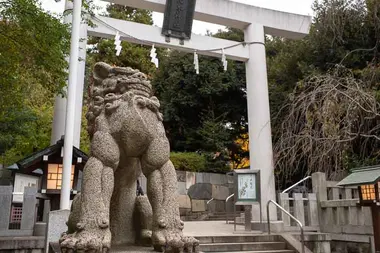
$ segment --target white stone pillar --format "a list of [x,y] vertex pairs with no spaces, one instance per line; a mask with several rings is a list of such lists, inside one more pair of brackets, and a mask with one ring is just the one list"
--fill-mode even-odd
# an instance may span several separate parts
[[[267,73],[265,44],[249,44],[250,54],[250,58],[246,63],[247,100],[248,106],[249,139],[250,157],[250,165],[251,169],[259,169],[261,176],[261,188],[262,210],[263,219],[267,221],[266,214],[266,203],[271,199],[276,200],[275,195],[275,186],[273,158],[270,116],[269,99]],[[257,42],[264,43],[265,39],[264,26],[259,24],[250,24],[245,31],[245,42]],[[255,204],[252,209],[252,217],[255,222],[260,219],[259,207]],[[277,220],[275,209],[271,208],[270,216],[271,220]]]
[[[61,139],[61,138],[64,134],[65,131],[66,113],[67,100],[66,97],[61,97],[63,96],[59,95],[55,97],[54,112],[52,127],[51,141],[50,144],[52,145],[56,144],[57,141]],[[73,4],[70,0],[66,0],[65,5],[64,14],[64,18],[63,22],[66,24],[71,24],[72,20],[72,16],[71,12],[73,8]],[[65,61],[69,62],[69,56],[67,56]],[[63,91],[67,93],[67,87],[65,87]]]
[[[75,115],[74,130],[74,147],[80,148],[81,119],[82,116],[83,92],[85,73],[86,48],[87,42],[87,23],[82,19],[80,30],[80,39],[79,58],[83,60],[80,60],[78,66],[78,77],[76,89]],[[67,98],[59,95],[55,98],[54,113],[52,128],[51,141],[50,145],[54,145],[64,135],[65,131],[66,116]],[[71,12],[73,7],[72,1],[66,0],[64,14],[64,24],[71,24],[72,18]],[[67,87],[65,87],[63,91],[67,92]],[[65,59],[69,62],[69,56]]]
[[87,40],[87,25],[86,20],[82,20],[80,30],[79,54],[79,60],[78,67],[76,92],[75,113],[74,132],[74,136],[73,145],[78,148],[80,148],[80,142],[82,117],[83,97],[83,93],[85,77],[86,50]]
[[74,0],[73,13],[72,25],[71,40],[70,50],[69,73],[68,91],[67,98],[66,117],[63,160],[62,186],[60,200],[60,210],[70,209],[70,189],[71,191],[70,181],[72,160],[73,146],[74,130],[76,98],[76,90],[78,77],[79,57],[79,50],[80,32],[81,20],[82,0]]

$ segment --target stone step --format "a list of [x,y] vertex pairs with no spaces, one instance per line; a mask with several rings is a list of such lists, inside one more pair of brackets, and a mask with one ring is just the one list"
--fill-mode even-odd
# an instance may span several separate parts
[[[235,251],[227,252],[229,251],[223,252],[211,252],[214,253],[295,253],[295,251],[291,250],[283,249],[285,250],[265,250],[261,251],[263,250],[257,251]],[[202,251],[199,253],[203,253]]]
[[281,238],[277,235],[253,235],[255,236],[249,235],[230,235],[228,236],[200,236],[195,238],[199,240],[200,244],[222,243],[236,243],[255,242],[276,242],[281,241]]
[[286,243],[282,242],[247,242],[243,243],[216,243],[204,244],[200,244],[200,250],[206,252],[216,252],[247,251],[260,251],[281,250],[285,250],[286,248]]

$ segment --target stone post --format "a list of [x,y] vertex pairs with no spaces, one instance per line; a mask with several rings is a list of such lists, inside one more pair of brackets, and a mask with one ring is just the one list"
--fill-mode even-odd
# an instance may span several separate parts
[[251,222],[252,218],[252,206],[250,205],[246,205],[248,206],[244,206],[245,210],[245,231],[250,231],[252,230],[252,226]]
[[323,219],[323,212],[321,208],[321,201],[326,201],[327,199],[327,186],[326,177],[325,173],[319,172],[312,174],[312,183],[313,193],[315,193],[316,194],[318,210],[319,224],[321,231],[323,231],[324,224]]
[[24,230],[33,230],[36,219],[36,207],[37,201],[36,197],[37,189],[33,187],[25,187],[23,198],[23,206],[22,210],[21,229]]
[[[261,177],[261,198],[262,202],[261,207],[262,208],[263,220],[267,220],[266,213],[266,205],[269,200],[276,200],[274,173],[270,115],[269,100],[265,44],[265,35],[263,25],[257,24],[250,24],[245,30],[245,42],[254,42],[256,43],[248,45],[250,50],[249,59],[246,63],[247,96],[248,110],[249,138],[249,145],[251,169],[259,169]],[[253,217],[255,220],[259,220],[260,214],[257,204],[252,207]],[[272,220],[277,220],[275,208],[271,205],[270,214]]]
[[47,222],[49,213],[51,209],[51,207],[50,200],[44,200],[43,218],[43,222]]
[[0,212],[0,231],[3,230],[8,230],[9,226],[10,214],[12,199],[12,195],[13,187],[11,186],[0,186],[0,201],[1,205]]

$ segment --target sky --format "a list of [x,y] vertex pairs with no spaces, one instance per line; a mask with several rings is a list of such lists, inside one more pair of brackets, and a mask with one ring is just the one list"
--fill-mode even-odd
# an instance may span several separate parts
[[[313,0],[233,0],[233,1],[265,8],[294,13],[298,14],[311,15],[313,14],[311,8]],[[192,32],[198,34],[206,34],[207,31],[214,33],[223,28],[222,26],[217,25],[194,20]],[[60,0],[58,3],[54,0],[41,0],[42,6],[45,10],[54,13],[62,13],[64,9],[64,4],[65,0]],[[154,25],[162,28],[163,18],[163,13],[153,13],[153,17]],[[98,6],[105,8],[108,2],[104,2],[100,0],[94,0],[94,3]],[[197,0],[200,1],[208,1],[206,0]]]

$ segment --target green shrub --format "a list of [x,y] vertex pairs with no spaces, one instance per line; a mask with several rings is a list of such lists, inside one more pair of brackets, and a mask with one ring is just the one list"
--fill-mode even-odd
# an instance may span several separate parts
[[183,152],[185,153],[177,152],[172,152],[171,155],[171,160],[176,170],[184,171],[199,172],[203,172],[207,170],[207,162],[205,156],[199,154],[194,152]]
[[183,171],[198,172],[221,173],[225,173],[231,170],[230,168],[223,159],[213,159],[214,154],[210,153],[203,153],[201,154],[193,152],[171,152],[171,160],[176,170]]

